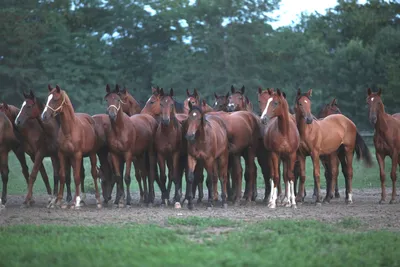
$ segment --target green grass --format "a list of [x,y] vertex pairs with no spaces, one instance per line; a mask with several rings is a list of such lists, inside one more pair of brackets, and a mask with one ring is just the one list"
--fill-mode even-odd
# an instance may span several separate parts
[[[373,147],[370,148],[373,158],[374,166],[371,168],[366,168],[361,161],[354,160],[353,167],[354,171],[353,184],[353,188],[380,188],[379,168],[375,158],[375,151]],[[9,155],[9,166],[10,170],[8,190],[9,194],[24,194],[26,191],[26,184],[21,172],[21,167],[12,151]],[[90,164],[89,159],[85,159],[84,163],[86,171],[85,187],[87,192],[94,192],[93,180],[92,180],[90,172]],[[311,158],[307,158],[306,163],[306,188],[310,190],[313,186],[313,171]],[[39,172],[35,185],[34,192],[37,193],[45,193],[45,187]],[[45,158],[44,164],[50,179],[51,186],[53,186],[53,172],[51,162],[49,158]],[[259,188],[264,188],[264,182],[260,168],[257,162],[257,183]],[[131,178],[132,178],[131,188],[134,192],[139,189],[135,178],[134,180],[134,171],[132,166]],[[340,168],[338,180],[340,189],[344,189],[344,179]],[[325,189],[325,179],[323,175],[324,171],[323,167],[321,165],[321,186]],[[387,173],[389,174],[391,165],[390,159],[386,157],[386,163],[385,168]],[[28,165],[30,171],[32,168],[31,160],[27,158]],[[389,181],[391,176],[387,175]],[[157,186],[154,189],[159,190]],[[242,164],[244,166],[243,161]]]
[[[378,231],[365,232],[359,225],[352,224],[352,231],[348,231],[346,224],[325,224],[315,221],[302,221],[276,220],[244,225],[222,234],[206,235],[219,226],[223,227],[226,223],[216,223],[212,220],[190,218],[172,222],[179,224],[176,228],[165,228],[154,225],[109,226],[73,227],[46,225],[35,226],[31,225],[0,227],[0,235],[3,245],[0,251],[0,266],[76,266],[234,266],[318,266],[322,265],[333,266],[399,266],[400,262],[397,250],[400,239],[400,232]],[[192,224],[205,226],[203,230],[197,229],[197,238],[193,239],[190,234],[179,230],[179,225],[194,225]]]

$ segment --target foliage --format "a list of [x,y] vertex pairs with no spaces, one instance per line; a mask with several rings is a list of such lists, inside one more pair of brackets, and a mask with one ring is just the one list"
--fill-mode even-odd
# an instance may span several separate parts
[[178,99],[183,100],[186,88],[198,88],[203,98],[210,102],[215,92],[225,94],[232,84],[236,86],[245,85],[250,100],[257,104],[257,87],[276,87],[284,89],[290,99],[294,99],[294,90],[313,88],[314,108],[334,97],[338,99],[342,111],[362,129],[369,129],[364,101],[367,87],[382,88],[387,112],[393,113],[398,111],[396,101],[400,96],[400,79],[398,74],[400,69],[400,20],[399,16],[400,4],[395,1],[370,0],[363,5],[354,0],[349,1],[341,0],[324,14],[303,14],[297,25],[273,29],[270,24],[270,14],[279,7],[279,0],[236,0],[202,1],[177,0],[169,1],[141,0],[137,1],[125,0],[35,0],[19,1],[5,0],[0,3],[0,75],[2,101],[20,106],[22,92],[33,88],[41,96],[46,95],[47,83],[58,84],[67,90],[76,109],[92,114],[105,112],[102,100],[105,85],[117,83],[127,86],[140,101],[148,98],[151,86],[172,87],[176,89]]

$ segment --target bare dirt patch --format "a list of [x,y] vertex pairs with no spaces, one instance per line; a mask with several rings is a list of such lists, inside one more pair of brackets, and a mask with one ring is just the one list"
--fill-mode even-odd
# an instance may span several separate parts
[[[19,195],[9,195],[6,208],[0,211],[0,225],[29,224],[87,225],[111,224],[122,225],[141,223],[152,223],[167,226],[168,217],[178,217],[183,218],[191,216],[222,218],[241,221],[245,223],[271,219],[314,219],[324,222],[339,222],[347,218],[357,219],[362,222],[363,228],[368,229],[383,229],[400,230],[400,204],[378,204],[380,197],[380,189],[353,190],[354,204],[346,205],[343,197],[345,192],[340,192],[342,197],[338,199],[333,199],[330,204],[323,204],[317,207],[308,196],[304,204],[298,205],[298,209],[287,208],[279,206],[274,210],[269,209],[262,201],[263,193],[260,189],[257,204],[234,206],[230,205],[227,209],[222,209],[219,202],[210,211],[206,207],[206,203],[196,205],[193,211],[188,210],[185,205],[180,209],[174,209],[173,205],[166,207],[155,206],[151,208],[135,204],[129,208],[115,208],[111,203],[100,210],[96,208],[94,196],[87,194],[86,205],[79,210],[63,209],[46,209],[47,196],[36,196],[34,206],[27,208],[20,208],[25,196]],[[137,193],[133,193],[134,203],[138,203]],[[156,199],[160,198],[159,194]]]

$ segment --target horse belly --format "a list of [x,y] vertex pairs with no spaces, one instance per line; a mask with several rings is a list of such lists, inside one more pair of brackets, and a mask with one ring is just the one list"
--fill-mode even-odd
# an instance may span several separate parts
[[320,155],[326,155],[330,154],[334,152],[343,144],[343,140],[340,136],[336,135],[328,138],[326,138],[321,142],[320,151]]

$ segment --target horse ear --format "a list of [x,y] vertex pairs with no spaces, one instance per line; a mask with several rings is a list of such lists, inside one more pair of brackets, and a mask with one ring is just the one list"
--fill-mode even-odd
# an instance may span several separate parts
[[331,103],[331,106],[333,106],[337,105],[337,101],[336,98],[334,98]]
[[372,92],[371,88],[368,88],[367,91],[368,96],[369,96],[373,93]]
[[381,96],[382,90],[383,89],[379,88],[377,94],[379,96]]
[[241,89],[241,93],[244,94],[245,92],[245,86],[243,85]]
[[164,91],[162,87],[159,91],[159,94],[161,97],[164,96]]
[[299,87],[297,91],[297,96],[300,96],[301,94],[301,89]]
[[261,94],[262,92],[262,88],[260,87],[258,87],[258,94]]
[[110,93],[111,90],[109,84],[107,84],[106,87],[106,93]]
[[280,89],[277,89],[277,95],[280,96],[282,95]]
[[191,102],[189,100],[188,104],[189,106],[189,110],[192,110],[193,106]]
[[226,98],[228,98],[230,93],[229,90],[227,94],[226,93]]
[[273,92],[269,87],[267,90],[268,94],[272,95],[273,93]]
[[120,88],[118,84],[116,84],[115,89],[116,92],[120,92]]
[[214,95],[217,100],[218,96],[214,91]]
[[196,88],[194,90],[194,94],[197,99],[199,98],[199,95]]
[[187,96],[190,96],[190,91],[189,93],[188,87],[186,90]]
[[312,95],[312,89],[309,89],[307,93],[307,94],[310,98]]
[[24,90],[23,93],[24,98],[28,98],[28,94],[27,93],[26,94]]
[[31,88],[29,94],[31,98],[34,98],[35,96]]
[[204,98],[202,101],[202,105],[205,106],[208,104],[206,102]]
[[56,89],[57,93],[60,93],[61,89],[58,84],[57,86],[56,84]]
[[51,91],[52,91],[52,87],[49,83],[48,85],[48,90]]
[[171,97],[174,96],[174,92],[172,87],[170,90],[170,95]]
[[235,93],[235,89],[233,85],[231,85],[231,93],[234,94]]
[[286,93],[284,92],[282,92],[282,96],[286,99]]

